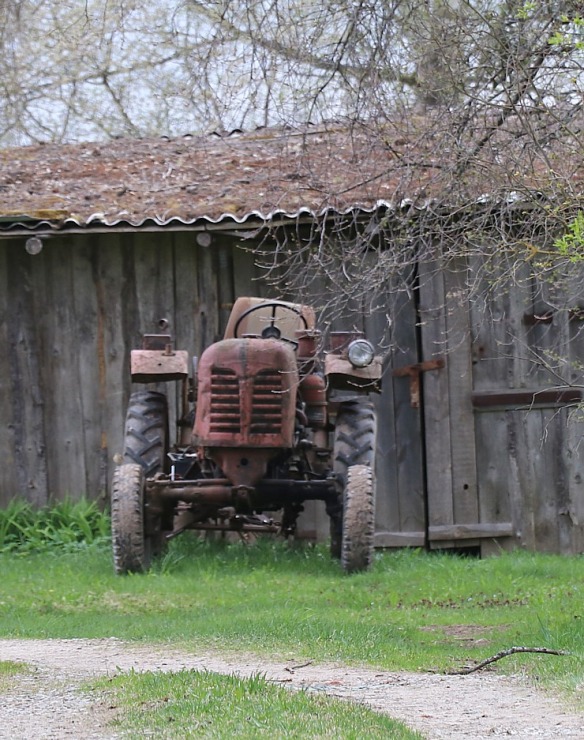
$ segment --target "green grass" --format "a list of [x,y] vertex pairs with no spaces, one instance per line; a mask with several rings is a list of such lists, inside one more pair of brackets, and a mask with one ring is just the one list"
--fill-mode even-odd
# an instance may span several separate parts
[[[30,539],[4,536],[0,541],[0,637],[39,638],[111,637],[169,644],[188,650],[248,651],[278,659],[334,660],[395,670],[449,670],[485,658],[514,645],[539,646],[570,651],[571,656],[517,655],[495,664],[495,671],[526,671],[533,680],[579,699],[584,671],[584,558],[518,552],[483,561],[446,554],[408,551],[377,553],[372,571],[347,578],[329,557],[326,547],[291,548],[266,538],[253,546],[202,541],[188,535],[173,541],[167,555],[147,575],[114,576],[108,539],[98,515],[88,541],[70,533],[84,527],[71,524],[79,516],[85,523],[95,515],[83,509],[70,518],[63,514],[63,525],[31,522]],[[108,704],[117,706],[120,726],[132,736],[189,737],[370,737],[413,738],[417,736],[391,720],[359,707],[304,693],[292,694],[258,676],[248,680],[187,671],[174,674],[125,674],[94,685],[109,695]],[[8,689],[16,673],[27,668],[0,662],[0,690]]]
[[27,665],[19,662],[9,661],[0,661],[0,677],[12,676],[20,674],[24,672],[28,672],[28,668]]
[[120,712],[118,723],[125,732],[143,738],[145,731],[150,736],[173,738],[273,738],[340,738],[359,740],[364,737],[374,739],[410,740],[421,739],[421,735],[405,728],[402,724],[361,706],[309,694],[303,691],[293,693],[270,683],[257,674],[249,679],[192,671],[183,671],[175,674],[153,673],[133,673],[96,683],[92,688],[106,693],[106,701]]
[[[291,548],[267,538],[252,546],[203,541],[187,535],[172,542],[168,554],[147,574],[118,577],[113,574],[106,516],[93,504],[81,501],[39,511],[19,502],[0,513],[0,637],[88,638],[107,637],[163,643],[189,650],[249,651],[272,658],[323,661],[335,660],[396,670],[449,670],[482,659],[515,645],[546,647],[569,651],[569,656],[517,655],[495,664],[495,671],[525,671],[533,680],[580,700],[584,670],[584,558],[518,552],[482,561],[448,554],[407,551],[377,553],[372,571],[347,578],[330,558],[326,547]],[[175,674],[129,673],[95,683],[92,688],[108,695],[108,705],[117,707],[120,727],[131,736],[246,738],[267,737],[415,738],[420,737],[392,720],[361,707],[302,692],[292,694],[256,675],[249,680],[184,670]],[[27,666],[0,661],[0,691],[8,691]]]
[[96,546],[82,553],[11,555],[0,555],[4,583],[0,597],[0,635],[18,637],[115,637],[132,640],[174,642],[191,649],[245,650],[284,658],[346,661],[391,669],[424,670],[449,670],[515,645],[542,646],[572,651],[570,657],[522,655],[506,659],[496,666],[499,671],[524,668],[540,680],[575,687],[583,674],[584,636],[584,560],[579,557],[565,557],[518,552],[482,561],[445,555],[406,551],[378,554],[372,571],[346,578],[324,548],[291,549],[268,540],[253,547],[207,543],[186,537],[177,539],[166,558],[147,575],[113,576],[109,550]]
[[0,661],[0,692],[6,691],[13,684],[13,680],[16,676],[29,673],[30,669],[27,664],[13,661]]

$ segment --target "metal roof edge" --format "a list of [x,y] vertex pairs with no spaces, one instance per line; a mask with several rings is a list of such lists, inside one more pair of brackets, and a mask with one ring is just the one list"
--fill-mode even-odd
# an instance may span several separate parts
[[[41,219],[37,220],[25,214],[15,217],[15,221],[11,223],[5,215],[0,221],[0,239],[35,234],[45,235],[123,232],[196,231],[231,231],[235,229],[262,229],[318,219],[323,220],[358,214],[372,214],[379,211],[399,212],[404,210],[422,212],[437,208],[441,211],[448,206],[431,198],[417,204],[414,200],[406,199],[396,202],[380,199],[369,205],[356,203],[345,208],[325,206],[318,210],[302,207],[292,211],[277,209],[267,212],[252,210],[241,216],[226,212],[215,218],[203,215],[188,219],[177,216],[164,217],[148,216],[139,220],[127,218],[108,219],[104,213],[94,213],[85,220],[72,217],[57,220]],[[527,202],[520,193],[511,192],[503,196],[485,193],[470,202],[466,206],[506,206],[515,208]]]
[[[300,219],[326,219],[358,213],[372,214],[380,210],[398,210],[404,207],[410,207],[414,204],[408,201],[403,201],[398,205],[386,200],[378,200],[370,205],[356,204],[343,209],[327,206],[318,210],[302,207],[294,211],[289,211],[278,209],[268,212],[257,210],[250,211],[242,216],[224,212],[218,217],[198,216],[188,220],[179,216],[163,217],[149,216],[139,220],[127,218],[108,219],[105,214],[96,213],[83,220],[71,217],[55,221],[44,219],[36,220],[23,214],[12,223],[5,219],[0,223],[0,236],[12,236],[43,232],[48,234],[71,233],[87,233],[129,231],[185,230],[201,231],[208,230],[229,230],[235,228],[265,228],[276,224],[295,223]],[[425,205],[416,208],[424,209]]]

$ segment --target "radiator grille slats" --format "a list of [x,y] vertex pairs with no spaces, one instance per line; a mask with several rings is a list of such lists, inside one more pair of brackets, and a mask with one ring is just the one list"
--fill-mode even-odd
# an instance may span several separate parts
[[211,378],[210,430],[211,433],[220,433],[241,434],[241,422],[239,388],[239,380],[235,372],[230,369],[214,367],[212,371]]
[[254,379],[252,414],[250,425],[250,432],[254,434],[281,434],[282,428],[282,401],[283,379],[281,372],[270,370],[263,370],[258,373]]
[[282,434],[283,392],[283,376],[279,371],[267,369],[259,371],[253,378],[249,387],[252,391],[251,406],[251,416],[248,430],[242,429],[242,420],[240,390],[240,379],[235,371],[229,368],[213,367],[211,375],[211,394],[209,428],[212,434],[254,435],[260,434],[277,435]]

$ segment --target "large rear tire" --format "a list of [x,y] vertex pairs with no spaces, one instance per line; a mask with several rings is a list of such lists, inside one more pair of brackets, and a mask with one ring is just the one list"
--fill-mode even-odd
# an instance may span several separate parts
[[[126,415],[124,450],[124,463],[138,465],[142,468],[145,479],[154,477],[158,474],[169,472],[169,457],[168,407],[166,395],[152,390],[140,390],[131,394]],[[163,554],[166,547],[166,538],[164,533],[173,530],[174,509],[172,504],[166,503],[166,505],[148,508],[147,528],[154,533],[149,542],[149,557]],[[149,503],[144,501],[145,506]]]
[[152,551],[150,539],[146,536],[145,505],[144,495],[145,487],[145,480],[143,468],[139,464],[133,463],[126,463],[117,467],[113,475],[111,501],[111,512],[112,540],[114,569],[117,574],[123,574],[135,572],[142,572],[148,569],[151,561]]
[[373,555],[375,504],[374,495],[373,472],[370,466],[364,465],[355,465],[348,468],[347,479],[343,499],[343,515],[341,561],[341,566],[346,573],[355,573],[368,569],[371,564]]
[[143,468],[145,477],[150,478],[160,472],[165,472],[168,465],[168,409],[166,396],[158,392],[147,390],[141,390],[131,394],[128,406],[125,427],[124,462],[138,464]]
[[[367,398],[342,403],[337,414],[334,437],[333,454],[333,466],[334,472],[340,481],[343,489],[346,490],[349,467],[356,465],[365,465],[371,467],[372,477],[373,498],[375,498],[375,474],[376,424],[376,413],[373,403]],[[343,530],[343,498],[339,499],[338,506],[333,509],[330,518],[330,531],[331,535],[330,546],[331,556],[337,559],[341,558]]]

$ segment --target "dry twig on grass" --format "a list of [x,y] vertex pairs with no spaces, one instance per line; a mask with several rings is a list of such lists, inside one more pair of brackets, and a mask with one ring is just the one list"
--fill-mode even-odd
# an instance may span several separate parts
[[450,675],[467,675],[477,671],[505,657],[518,653],[534,653],[556,655],[570,655],[569,651],[558,650],[542,647],[531,647],[517,646],[503,650],[473,666],[446,672]]

